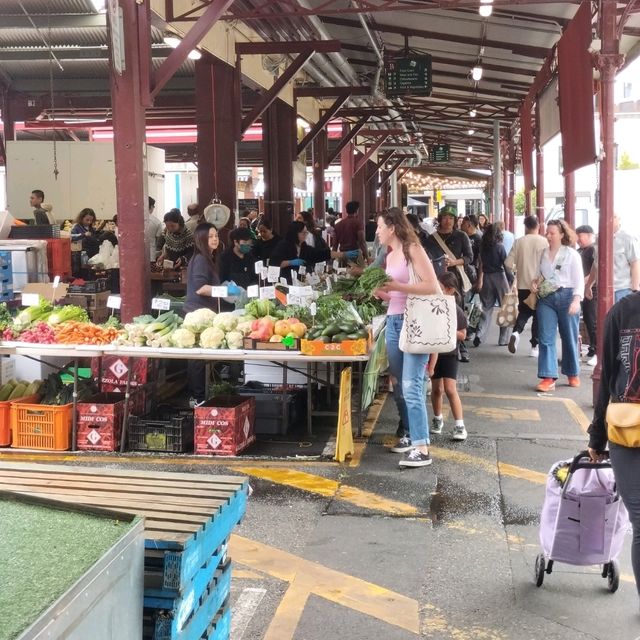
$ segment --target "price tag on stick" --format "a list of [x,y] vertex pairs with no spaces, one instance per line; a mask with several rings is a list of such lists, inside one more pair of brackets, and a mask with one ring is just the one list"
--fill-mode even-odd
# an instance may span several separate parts
[[166,311],[170,310],[171,302],[168,298],[153,298],[151,305],[152,309],[160,311]]
[[258,298],[260,295],[259,285],[250,285],[247,289],[247,297],[250,298]]
[[108,297],[106,306],[111,309],[111,315],[113,316],[115,310],[120,310],[121,306],[121,296],[112,295]]
[[40,301],[40,296],[36,293],[22,293],[21,299],[22,305],[27,307],[39,305]]

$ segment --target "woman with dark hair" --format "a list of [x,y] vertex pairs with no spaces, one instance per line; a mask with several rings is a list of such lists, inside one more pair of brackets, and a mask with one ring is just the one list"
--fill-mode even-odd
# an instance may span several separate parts
[[427,244],[428,236],[424,230],[420,226],[419,218],[416,214],[412,213],[408,213],[406,216],[408,221],[411,225],[414,231],[418,237],[422,246],[426,249]]
[[322,236],[322,231],[317,227],[313,212],[310,210],[301,212],[302,219],[308,231],[305,241],[308,246],[317,249],[326,249],[328,245],[327,245]]
[[[219,311],[219,299],[212,297],[212,287],[221,284],[216,264],[216,253],[219,246],[219,237],[216,227],[212,224],[204,222],[196,226],[193,236],[193,256],[189,263],[187,271],[187,288],[186,297],[183,309],[187,313],[203,308],[208,308],[214,311]],[[191,398],[190,404],[194,406],[206,400],[206,362],[202,360],[188,360],[187,364],[188,386]],[[229,295],[236,295],[240,292],[238,287],[229,287]]]
[[255,252],[258,259],[263,261],[266,265],[270,261],[272,254],[280,240],[280,236],[273,234],[271,222],[267,219],[263,217],[259,220],[257,227],[257,232],[258,238],[255,245]]
[[[400,350],[399,341],[408,294],[435,294],[439,289],[433,266],[402,210],[394,207],[379,215],[376,232],[381,244],[389,248],[386,258],[386,272],[390,280],[374,292],[377,297],[388,302],[386,333],[386,342],[390,371],[393,381],[394,397],[405,433],[390,451],[406,454],[399,462],[400,467],[421,467],[431,464],[432,460],[429,451],[429,429],[424,387],[425,371],[429,355],[405,353]],[[411,282],[410,273],[411,269],[415,275],[415,282]]]
[[344,252],[330,251],[329,248],[317,249],[309,246],[306,242],[308,231],[304,223],[299,221],[295,221],[290,223],[284,238],[276,245],[270,260],[270,266],[281,266],[281,276],[291,281],[291,273],[293,269],[304,265],[308,268],[319,262],[345,258],[354,259],[360,254],[358,250]]
[[482,233],[484,233],[484,232],[489,224],[489,223],[488,219],[486,215],[481,213],[477,215],[478,223],[478,227],[477,225],[478,230]]
[[194,251],[194,237],[190,230],[186,227],[185,222],[179,210],[174,208],[165,214],[164,219],[165,226],[164,239],[164,245],[160,254],[157,260],[157,265],[162,266],[164,260],[168,260],[174,263],[175,268],[186,266]]
[[76,218],[75,223],[71,230],[71,237],[72,241],[81,241],[83,250],[87,255],[90,258],[97,254],[99,250],[99,243],[95,227],[96,221],[96,215],[93,209],[89,208],[83,208]]
[[[473,343],[476,348],[484,341],[492,320],[494,307],[501,304],[503,296],[509,291],[508,279],[504,264],[507,256],[502,240],[502,233],[496,224],[489,224],[481,240],[479,260],[480,270],[477,285],[483,310],[483,316],[479,324]],[[504,335],[510,328],[500,327],[499,345],[506,346],[508,336]]]
[[575,234],[565,221],[557,219],[547,222],[546,236],[549,246],[542,254],[540,265],[540,275],[531,282],[531,291],[537,294],[538,300],[536,310],[538,322],[539,342],[538,376],[541,380],[535,389],[540,392],[548,392],[554,390],[558,373],[558,365],[556,343],[559,331],[562,345],[562,373],[568,377],[568,385],[572,387],[580,387],[579,369],[578,336],[580,305],[584,291],[584,279],[581,259],[575,248]]

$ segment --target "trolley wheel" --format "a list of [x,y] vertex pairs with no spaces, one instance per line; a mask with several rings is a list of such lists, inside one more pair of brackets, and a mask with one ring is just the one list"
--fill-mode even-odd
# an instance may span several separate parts
[[607,578],[609,571],[609,569],[610,563],[605,563],[602,568],[602,570],[601,574],[602,578]]
[[544,579],[545,567],[545,559],[544,554],[538,554],[536,558],[534,572],[534,579],[537,587],[540,587],[543,583]]
[[611,593],[615,593],[619,587],[620,575],[619,567],[616,561],[612,560],[609,565],[607,576],[608,588]]

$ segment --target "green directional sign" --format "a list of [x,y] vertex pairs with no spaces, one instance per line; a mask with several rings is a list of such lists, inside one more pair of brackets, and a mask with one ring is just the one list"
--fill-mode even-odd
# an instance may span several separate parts
[[432,145],[429,151],[429,162],[450,162],[450,146],[447,144],[435,144],[437,145]]
[[430,96],[432,91],[432,61],[430,55],[420,55],[401,58],[389,59],[385,61],[385,92],[387,96]]

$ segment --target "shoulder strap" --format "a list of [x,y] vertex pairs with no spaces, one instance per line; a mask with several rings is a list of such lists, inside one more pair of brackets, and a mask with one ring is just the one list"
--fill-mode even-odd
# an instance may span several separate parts
[[[449,259],[454,260],[458,259],[455,256],[447,246],[444,241],[440,234],[436,231],[433,235],[436,241],[443,250],[445,254]],[[461,278],[464,292],[468,291],[472,288],[472,284],[467,275],[463,267],[457,264],[456,268]]]

